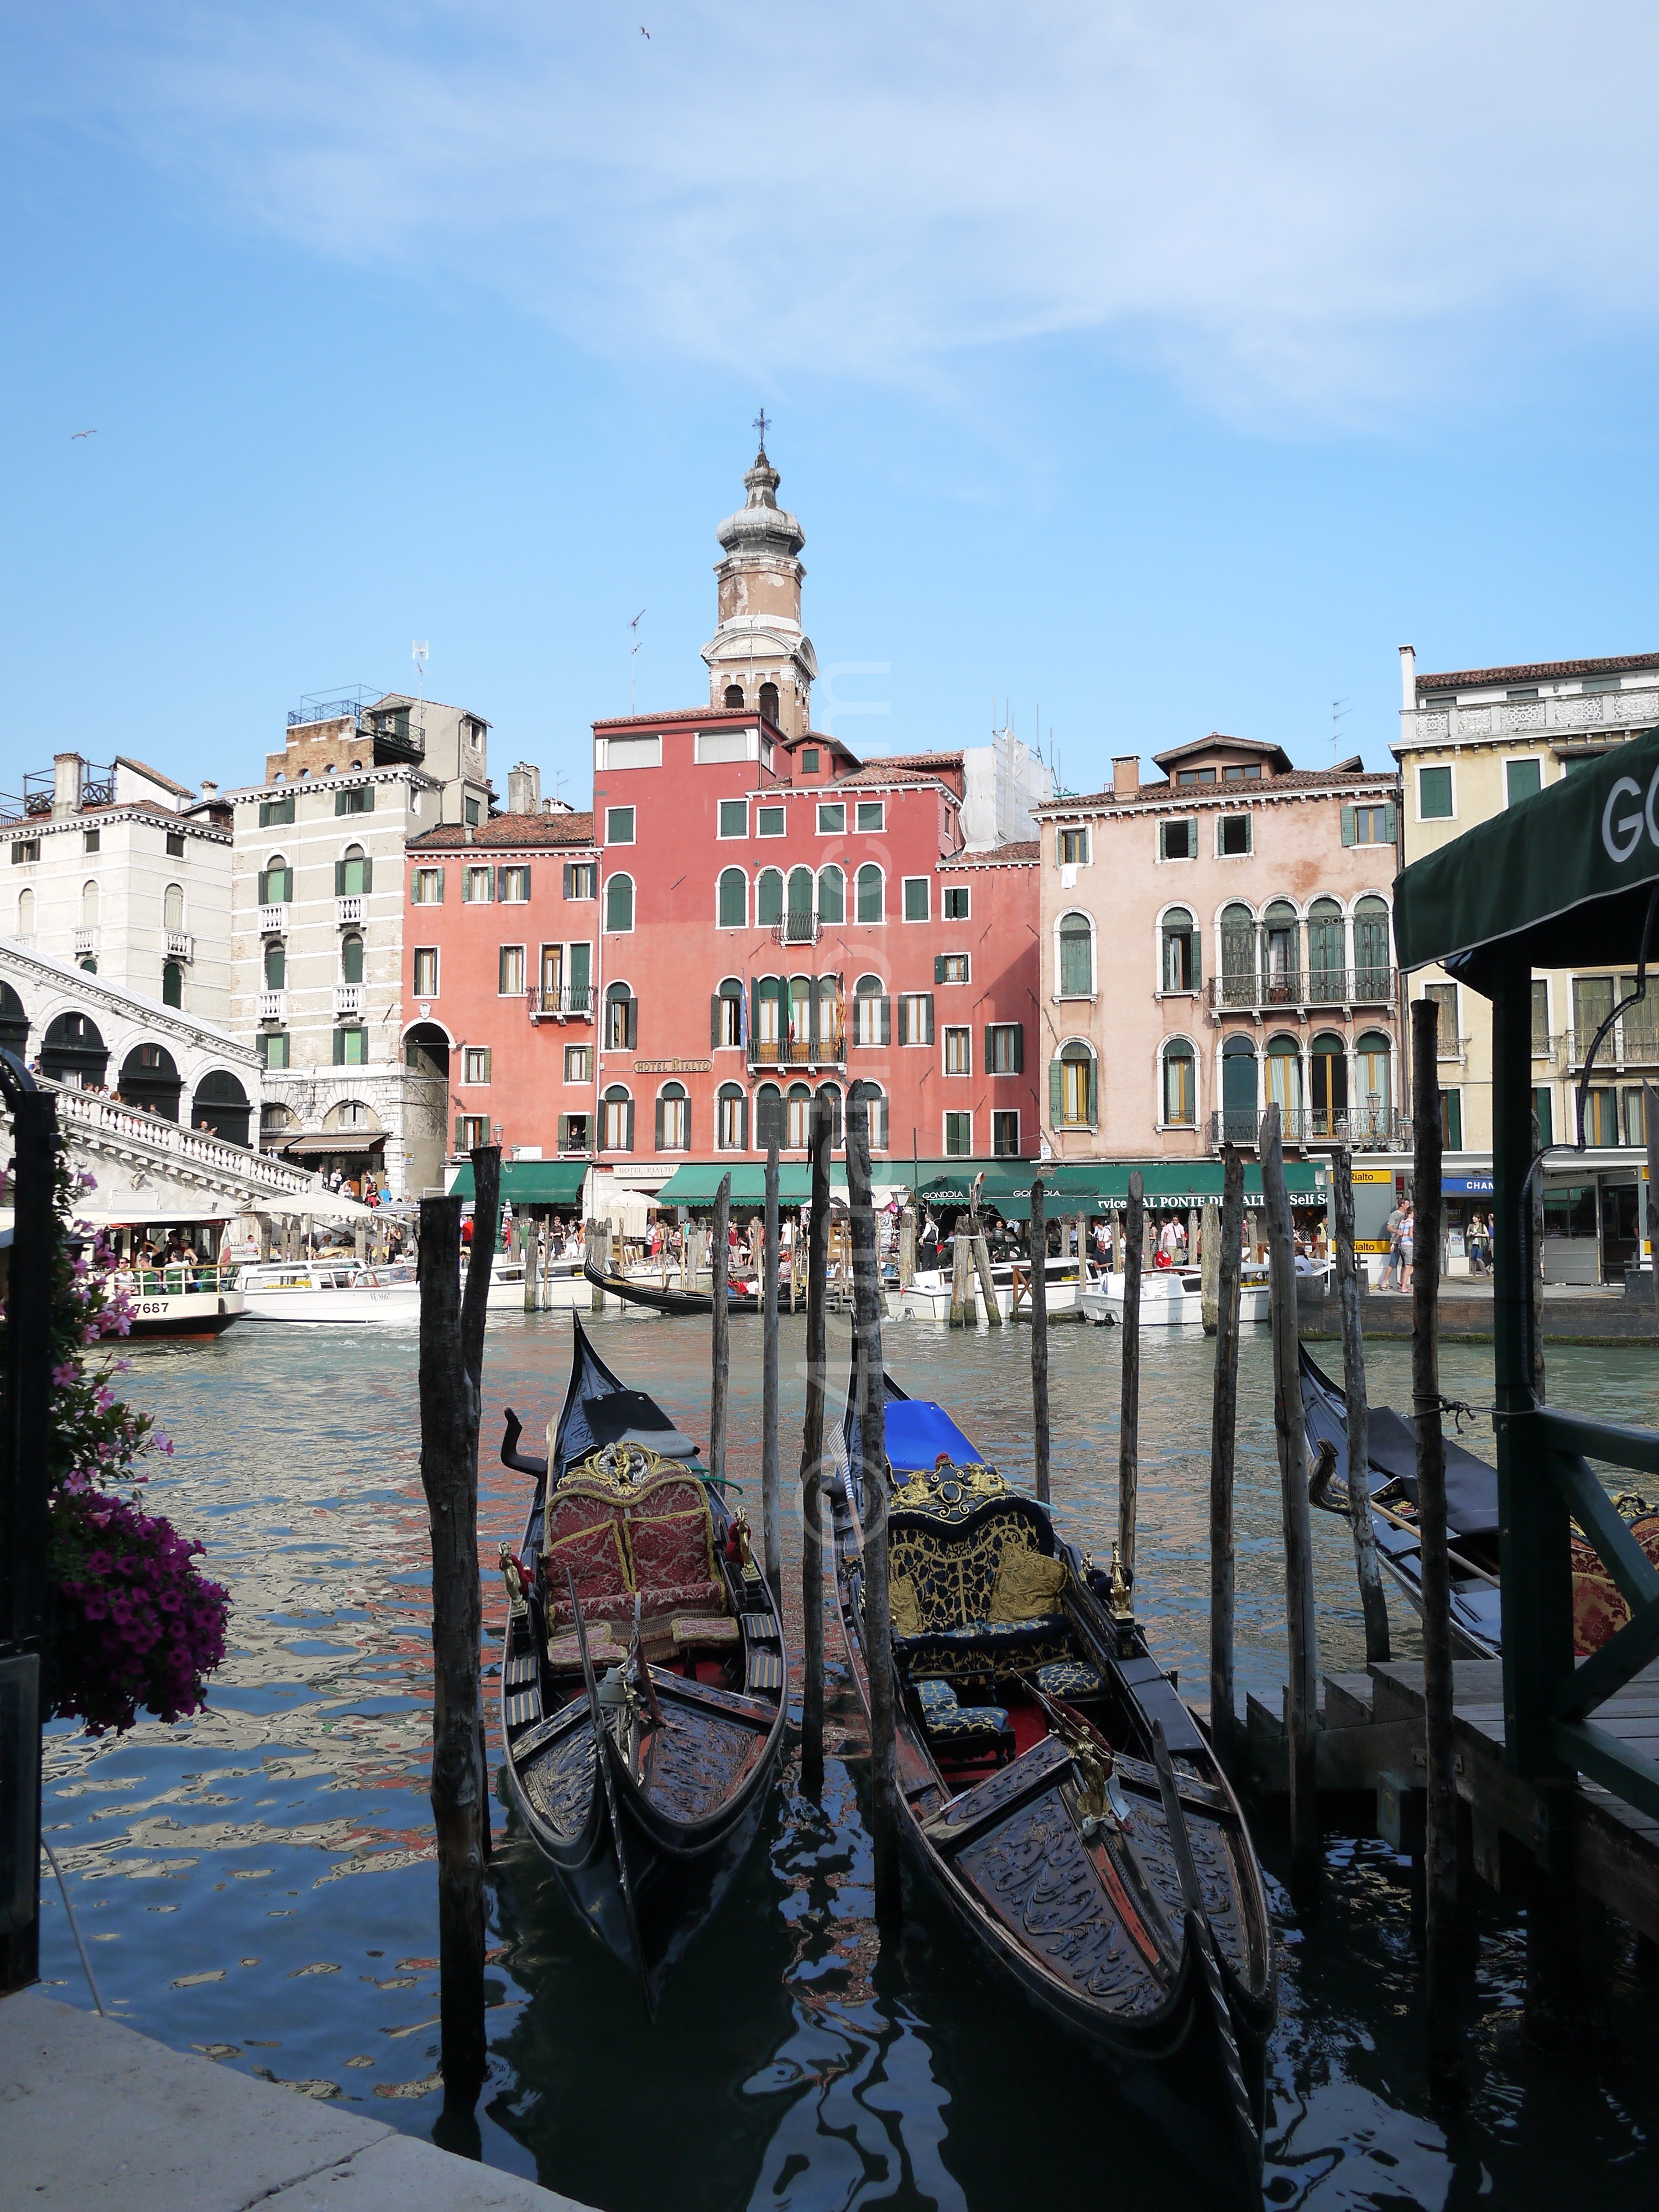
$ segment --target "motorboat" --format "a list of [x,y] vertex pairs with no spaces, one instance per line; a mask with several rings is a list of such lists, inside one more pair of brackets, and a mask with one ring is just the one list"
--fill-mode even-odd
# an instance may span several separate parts
[[[1141,1274],[1139,1306],[1139,1328],[1201,1327],[1203,1321],[1202,1271],[1198,1267],[1146,1267]],[[1122,1325],[1126,1281],[1121,1272],[1102,1273],[1088,1286],[1079,1302],[1085,1318],[1097,1326]],[[1271,1319],[1270,1272],[1265,1264],[1245,1262],[1242,1271],[1239,1297],[1240,1324],[1267,1323]],[[1322,1278],[1327,1271],[1323,1262],[1298,1267],[1298,1284]]]
[[419,1322],[420,1292],[414,1266],[407,1262],[370,1267],[348,1256],[248,1264],[238,1270],[237,1285],[247,1319],[265,1321],[362,1324]]
[[221,1334],[244,1315],[244,1297],[235,1285],[235,1270],[183,1263],[159,1267],[125,1267],[116,1271],[112,1285],[126,1297],[131,1316],[129,1339],[210,1340]]
[[[885,1287],[885,1310],[889,1318],[949,1320],[953,1297],[953,1267],[937,1267],[918,1269],[909,1284]],[[1000,1316],[1006,1321],[1017,1313],[1030,1318],[1031,1266],[1025,1261],[993,1260],[990,1264],[991,1284]],[[1077,1310],[1085,1286],[1079,1282],[1079,1261],[1074,1256],[1049,1256],[1045,1269],[1046,1305],[1049,1316]],[[975,1306],[983,1307],[985,1297],[975,1270],[971,1278]]]

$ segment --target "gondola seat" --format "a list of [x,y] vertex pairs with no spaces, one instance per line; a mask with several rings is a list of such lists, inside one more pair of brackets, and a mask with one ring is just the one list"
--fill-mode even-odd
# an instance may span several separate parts
[[1048,1662],[1037,1668],[1033,1679],[1037,1688],[1048,1697],[1061,1700],[1072,1700],[1099,1695],[1105,1688],[1104,1680],[1095,1667],[1085,1661],[1069,1659]]
[[994,1757],[1000,1765],[1012,1756],[1015,1741],[1006,1709],[997,1706],[964,1706],[959,1704],[955,1689],[947,1681],[924,1679],[915,1685],[929,1743],[937,1753],[953,1759]]
[[895,1510],[890,1519],[890,1584],[896,1647],[910,1676],[959,1681],[1031,1672],[1036,1667],[1071,1656],[1075,1650],[1073,1626],[1060,1605],[1067,1577],[1064,1563],[1052,1553],[1053,1536],[1045,1516],[1016,1494],[975,1506],[962,1518],[920,1510]]
[[712,1522],[706,1492],[696,1478],[675,1471],[631,1487],[581,1476],[561,1485],[548,1500],[543,1560],[550,1626],[555,1632],[571,1628],[574,1619],[566,1579],[568,1566],[586,1622],[605,1622],[623,1632],[630,1629],[638,1600],[643,1634],[659,1640],[671,1637],[675,1616],[725,1616],[727,1611],[726,1587],[715,1565]]

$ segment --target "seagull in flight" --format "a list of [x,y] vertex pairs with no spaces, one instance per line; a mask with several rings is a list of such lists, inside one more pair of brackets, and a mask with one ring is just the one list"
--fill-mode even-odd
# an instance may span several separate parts
[[644,26],[640,27],[641,32],[641,35],[649,40],[651,37],[651,33]]
[[71,434],[71,441],[80,439],[88,438],[97,434],[96,429],[87,429]]

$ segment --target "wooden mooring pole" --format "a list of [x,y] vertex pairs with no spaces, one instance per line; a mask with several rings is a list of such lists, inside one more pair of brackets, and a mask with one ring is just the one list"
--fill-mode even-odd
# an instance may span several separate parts
[[763,1570],[775,1603],[781,1604],[779,1439],[779,1301],[780,1260],[779,1146],[775,1137],[768,1146],[765,1180],[763,1276],[763,1365],[762,1492]]
[[419,1247],[421,1474],[428,1510],[432,1555],[434,1702],[431,1798],[437,1842],[441,1980],[441,2062],[447,2101],[470,2110],[486,2075],[484,1867],[489,1823],[480,1680],[482,1610],[477,1546],[477,1453],[483,1349],[500,1184],[500,1148],[493,1146],[472,1152],[476,1212],[464,1295],[459,1282],[460,1200],[453,1198],[422,1198]]
[[715,1197],[711,1246],[712,1291],[712,1358],[708,1463],[710,1475],[717,1483],[725,1480],[727,1419],[727,1377],[729,1364],[729,1311],[727,1291],[731,1178],[729,1170],[722,1178]]
[[1236,1147],[1224,1147],[1224,1196],[1218,1224],[1213,1206],[1206,1207],[1205,1265],[1210,1270],[1212,1245],[1215,1245],[1215,1362],[1212,1398],[1210,1510],[1211,1582],[1210,1680],[1212,1743],[1218,1763],[1231,1779],[1238,1775],[1234,1670],[1235,1573],[1234,1493],[1244,1163]]
[[1424,1657],[1426,1821],[1425,1848],[1427,2037],[1431,2069],[1443,2080],[1462,2069],[1455,2013],[1455,1984],[1459,1952],[1457,1837],[1445,1462],[1437,1358],[1437,1301],[1443,1210],[1441,1109],[1437,1066],[1438,1004],[1421,998],[1413,1006],[1414,1260],[1413,1330],[1413,1410],[1416,1435]]
[[862,1496],[863,1622],[869,1687],[874,1905],[878,1923],[890,1929],[902,1917],[902,1891],[895,1749],[895,1692],[889,1583],[888,1497],[879,1257],[872,1189],[868,1139],[868,1094],[862,1081],[854,1084],[847,1101],[846,1155],[852,1243],[856,1364],[858,1463],[849,1469],[854,1497]]
[[1336,1264],[1343,1346],[1346,1446],[1346,1491],[1364,1628],[1367,1664],[1386,1662],[1390,1657],[1389,1621],[1369,1499],[1368,1413],[1360,1291],[1355,1247],[1355,1219],[1351,1152],[1342,1146],[1333,1160]]
[[1144,1179],[1139,1169],[1129,1175],[1124,1281],[1120,1422],[1118,1551],[1126,1578],[1133,1587],[1137,1512],[1139,1396],[1140,1352],[1139,1310],[1143,1256]]
[[1291,1888],[1299,1905],[1315,1902],[1321,1883],[1322,1859],[1316,1772],[1318,1659],[1307,1460],[1301,1388],[1293,1227],[1284,1173],[1279,1110],[1275,1103],[1263,1115],[1261,1139],[1261,1169],[1270,1271],[1275,1431],[1279,1468],[1285,1559],[1289,1674],[1285,1712],[1291,1784]]
[[1050,1416],[1048,1387],[1048,1347],[1046,1283],[1047,1248],[1044,1184],[1040,1176],[1034,1180],[1030,1194],[1030,1230],[1028,1242],[1031,1260],[1030,1297],[1032,1391],[1033,1395],[1036,1495],[1045,1504],[1050,1499]]
[[[1200,1238],[1201,1314],[1203,1329],[1207,1335],[1217,1334],[1219,1287],[1220,1226],[1218,1211],[1213,1200],[1208,1200],[1204,1206]],[[1237,1250],[1238,1235],[1236,1231],[1234,1241],[1235,1255]]]
[[827,1381],[825,1308],[827,1283],[831,1106],[826,1092],[815,1096],[810,1127],[811,1168],[806,1284],[806,1391],[801,1456],[803,1650],[802,1771],[804,1786],[815,1790],[822,1782],[824,1677],[823,1516],[822,1481]]

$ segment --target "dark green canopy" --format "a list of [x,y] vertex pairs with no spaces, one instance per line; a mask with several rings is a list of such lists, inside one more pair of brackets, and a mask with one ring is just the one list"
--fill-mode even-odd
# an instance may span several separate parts
[[1659,731],[1624,744],[1406,868],[1395,881],[1394,920],[1397,958],[1402,969],[1455,962],[1457,975],[1489,996],[1503,955],[1512,951],[1529,967],[1573,967],[1637,959],[1650,899],[1659,883]]
[[[520,1159],[503,1161],[501,1172],[501,1198],[517,1206],[543,1204],[572,1205],[580,1198],[588,1164],[580,1160],[532,1161]],[[475,1195],[473,1170],[470,1160],[460,1169],[450,1194],[471,1201]]]

